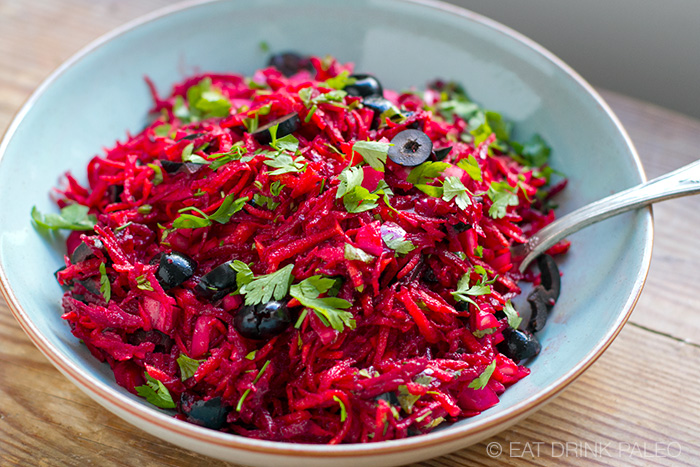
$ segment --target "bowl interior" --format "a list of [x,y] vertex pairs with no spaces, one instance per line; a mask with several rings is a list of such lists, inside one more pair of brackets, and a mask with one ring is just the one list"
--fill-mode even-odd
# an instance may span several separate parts
[[[227,1],[199,4],[186,9],[174,9],[167,14],[122,31],[77,58],[47,81],[19,114],[0,148],[0,274],[7,297],[21,322],[44,342],[54,361],[60,361],[84,375],[85,384],[102,384],[109,388],[109,396],[143,405],[146,415],[157,410],[116,385],[107,366],[94,360],[61,320],[60,291],[52,273],[62,265],[63,245],[60,236],[40,236],[30,225],[30,210],[34,204],[43,212],[56,210],[47,194],[66,170],[84,181],[87,160],[130,132],[137,132],[146,124],[151,101],[143,76],[149,76],[164,95],[176,81],[196,71],[233,71],[249,74],[266,64],[267,55],[259,46],[264,40],[272,51],[293,50],[309,54],[330,55],[355,63],[357,71],[374,73],[387,88],[423,87],[427,81],[437,77],[461,81],[474,100],[515,122],[516,136],[525,138],[538,131],[553,147],[551,165],[569,178],[569,186],[559,198],[559,215],[644,180],[635,151],[609,111],[578,78],[540,48],[499,26],[467,12],[431,2],[312,0],[267,0],[255,2]],[[559,263],[564,274],[562,294],[548,326],[540,335],[544,350],[529,364],[532,374],[506,391],[499,405],[476,417],[459,422],[443,431],[467,428],[492,420],[550,393],[596,352],[623,322],[646,275],[652,233],[650,212],[646,210],[617,217],[572,236],[572,249]]]

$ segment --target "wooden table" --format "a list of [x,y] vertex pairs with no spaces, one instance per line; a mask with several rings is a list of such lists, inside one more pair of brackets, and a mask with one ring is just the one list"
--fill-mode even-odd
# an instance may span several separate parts
[[[417,465],[432,466],[551,464],[700,465],[700,299],[697,292],[698,266],[700,262],[700,211],[698,198],[686,198],[661,204],[654,208],[656,236],[652,265],[645,288],[629,323],[604,355],[563,394],[534,415],[510,429],[473,447]],[[0,297],[0,465],[130,465],[217,466],[230,465],[175,447],[135,428],[98,406],[55,370],[26,337]],[[31,91],[59,64],[92,39],[133,18],[171,3],[166,0],[64,0],[47,2],[35,0],[0,0],[0,129],[4,129]],[[700,121],[609,92],[602,93],[625,125],[637,147],[649,177],[654,177],[697,159],[700,146]],[[495,442],[504,450],[499,457],[489,457],[496,447]]]

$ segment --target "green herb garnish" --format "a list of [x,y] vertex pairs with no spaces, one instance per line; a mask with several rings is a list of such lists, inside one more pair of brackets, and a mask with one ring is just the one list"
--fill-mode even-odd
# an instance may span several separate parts
[[304,306],[312,309],[325,326],[329,326],[337,331],[342,332],[346,326],[353,330],[356,324],[351,312],[344,311],[353,305],[346,300],[335,297],[326,297],[320,298],[320,295],[329,291],[335,283],[335,279],[325,278],[319,275],[315,275],[297,284],[291,286],[289,292],[291,296],[295,298]]
[[96,215],[88,215],[89,208],[79,204],[71,204],[61,209],[60,214],[51,213],[44,215],[34,206],[31,212],[31,216],[37,226],[50,230],[63,229],[81,231],[85,231],[92,230],[96,224],[97,220]]

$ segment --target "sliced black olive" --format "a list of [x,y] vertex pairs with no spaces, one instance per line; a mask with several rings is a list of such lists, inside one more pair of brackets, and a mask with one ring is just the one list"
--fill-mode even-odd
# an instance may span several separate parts
[[293,52],[286,52],[282,53],[271,55],[267,65],[275,68],[288,78],[302,70],[307,70],[312,71],[313,67],[309,58]]
[[543,329],[547,321],[548,313],[552,306],[552,302],[548,291],[541,286],[536,286],[528,296],[527,300],[530,304],[532,310],[529,324],[529,328],[536,332],[537,332]]
[[535,335],[527,331],[516,330],[508,328],[503,332],[504,340],[498,347],[502,353],[516,362],[538,355],[541,349],[541,345]]
[[109,198],[110,203],[116,203],[121,201],[121,196],[124,190],[124,185],[110,185],[107,190],[108,200]]
[[468,311],[469,309],[469,303],[464,301],[457,301],[455,307],[456,310],[461,312]]
[[277,129],[276,136],[278,139],[297,131],[300,125],[300,120],[297,112],[293,112],[284,116],[272,121],[267,124],[260,127],[251,134],[260,144],[269,144],[272,140],[269,129],[277,125]]
[[93,249],[88,245],[84,242],[81,242],[70,255],[69,259],[72,264],[76,264],[84,261],[95,256]]
[[[89,293],[97,296],[101,296],[99,279],[95,277],[91,277],[83,280],[76,280],[74,284],[78,284],[84,288]],[[77,299],[83,301],[76,295],[72,295]]]
[[383,89],[380,83],[374,76],[365,74],[354,74],[349,77],[355,79],[354,83],[346,85],[344,89],[348,95],[353,96],[367,97],[372,96],[379,96],[383,97]]
[[435,158],[438,162],[444,160],[451,151],[452,150],[452,146],[448,147],[434,150]]
[[230,261],[220,265],[201,277],[200,281],[195,288],[196,293],[200,296],[211,301],[217,301],[232,291],[237,287],[236,277],[237,273],[230,265]]
[[190,174],[193,174],[200,170],[205,164],[198,164],[190,162],[185,163],[181,162],[177,162],[166,160],[160,160],[161,164],[166,173],[172,174],[176,173],[180,171],[185,171]]
[[431,155],[433,144],[429,137],[420,130],[408,129],[397,134],[391,141],[392,145],[388,150],[388,157],[394,162],[400,165],[410,167],[417,166],[426,161]]
[[183,412],[187,417],[188,421],[207,428],[218,430],[222,428],[225,424],[230,408],[223,405],[221,397],[215,397],[208,400],[195,400],[193,397],[184,392],[181,398],[181,407]]
[[379,395],[375,397],[375,400],[380,401],[378,400],[383,400],[389,403],[390,405],[395,406],[399,406],[400,404],[399,400],[397,396],[394,392],[386,392],[384,393]]
[[381,115],[396,108],[393,103],[383,97],[379,96],[372,95],[365,98],[364,97],[362,102],[364,107],[370,108],[374,112],[374,116],[372,126],[375,129],[379,127],[381,123]]
[[431,267],[427,266],[424,269],[422,277],[425,283],[435,283],[439,282],[437,276],[436,276],[434,271]]
[[[59,284],[64,292],[67,291],[71,290],[72,286],[72,283],[68,283],[60,284],[60,281]],[[67,266],[63,266],[54,272],[54,276],[58,282],[58,274],[67,268]]]
[[253,306],[245,306],[237,313],[234,319],[234,327],[242,336],[250,339],[261,340],[268,339],[285,331],[291,323],[291,317],[285,304],[275,300]]
[[193,140],[201,136],[205,136],[207,134],[205,133],[195,133],[183,137],[176,141],[179,142],[185,140]]
[[561,280],[557,264],[551,256],[543,254],[539,256],[537,260],[541,275],[541,284],[549,293],[551,299],[555,301],[559,298],[561,285]]
[[158,281],[165,291],[181,284],[185,281],[193,276],[197,266],[195,261],[189,257],[179,252],[173,252],[160,255],[159,266],[155,274]]
[[470,227],[469,225],[465,223],[460,221],[461,222],[456,223],[453,227],[457,233],[460,233],[465,231],[469,229]]
[[181,162],[176,162],[168,160],[161,160],[161,164],[162,168],[166,171],[166,173],[172,174],[175,173],[182,168],[184,164]]

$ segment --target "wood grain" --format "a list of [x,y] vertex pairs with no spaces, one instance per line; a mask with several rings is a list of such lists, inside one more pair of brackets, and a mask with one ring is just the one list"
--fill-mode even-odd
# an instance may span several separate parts
[[[700,261],[700,236],[694,234],[700,226],[700,214],[695,197],[660,204],[655,209],[656,242],[647,284],[631,320],[607,352],[569,389],[534,415],[501,434],[462,451],[415,465],[421,466],[510,465],[700,465],[700,314],[700,301],[696,294],[695,270]],[[233,465],[207,458],[164,442],[129,425],[91,401],[50,365],[24,334],[0,298],[0,466],[50,465],[55,466],[111,465],[144,466],[216,466]],[[0,129],[5,128],[28,95],[56,66],[97,36],[133,18],[171,3],[166,0],[60,0],[50,2],[34,0],[0,0]],[[700,142],[699,121],[605,91],[604,95],[629,131],[651,178],[697,159]],[[491,442],[504,448],[501,456],[491,458],[486,450]]]

